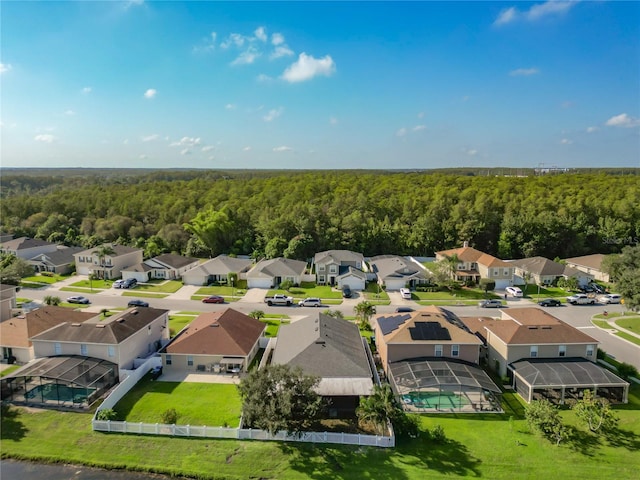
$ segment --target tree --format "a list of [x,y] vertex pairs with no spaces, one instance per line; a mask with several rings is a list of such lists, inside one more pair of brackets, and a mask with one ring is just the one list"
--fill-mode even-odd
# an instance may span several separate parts
[[573,408],[578,419],[593,432],[603,431],[604,432],[613,430],[617,426],[619,419],[613,410],[611,410],[609,402],[605,398],[594,397],[592,390],[584,390],[583,394],[583,398],[576,403]]
[[105,265],[105,257],[115,254],[115,250],[113,249],[112,245],[108,244],[103,244],[91,253],[98,256],[99,263],[102,268],[101,273],[102,279],[106,278]]
[[531,430],[540,432],[545,437],[555,440],[557,446],[567,435],[567,430],[563,425],[557,407],[546,400],[533,400],[531,403],[525,406],[525,419]]
[[207,248],[210,255],[215,256],[219,254],[227,252],[235,240],[234,236],[235,224],[229,217],[226,211],[218,211],[211,209],[201,211],[189,222],[184,224],[183,227],[186,231],[196,236]]
[[270,365],[259,370],[254,370],[242,379],[238,387],[243,404],[242,408],[244,423],[250,427],[264,429],[273,435],[282,430],[294,435],[299,435],[310,427],[319,417],[322,411],[323,399],[314,390],[319,383],[320,378],[304,374],[299,367],[293,369],[287,365]]
[[329,316],[336,318],[344,318],[344,314],[340,311],[338,310],[334,310],[328,309],[322,312],[322,313]]
[[260,310],[252,310],[248,315],[248,316],[257,320],[259,320],[265,317],[265,315],[264,311]]
[[629,309],[635,311],[640,309],[640,244],[624,247],[619,257],[620,264],[616,276],[616,284],[618,292],[623,296],[625,304]]
[[368,325],[370,317],[376,313],[376,307],[370,302],[366,301],[362,301],[354,307],[354,311],[359,322],[361,326]]
[[0,283],[15,285],[19,285],[22,278],[34,275],[34,269],[27,261],[12,254],[3,257],[0,263]]
[[490,291],[494,291],[495,289],[496,284],[494,280],[487,278],[481,278],[480,282],[480,286],[484,291],[486,295]]
[[60,297],[48,295],[43,298],[43,302],[47,305],[58,306],[61,302],[61,301]]
[[617,372],[623,379],[630,380],[632,377],[639,378],[638,371],[635,366],[627,363],[621,363],[617,368]]
[[407,415],[397,401],[389,384],[386,383],[381,385],[375,385],[370,396],[361,399],[360,404],[356,411],[359,421],[372,424],[376,430],[381,435],[387,434],[387,423],[390,421],[393,425],[396,434],[404,436],[405,435],[413,437],[417,436],[419,429],[416,419]]

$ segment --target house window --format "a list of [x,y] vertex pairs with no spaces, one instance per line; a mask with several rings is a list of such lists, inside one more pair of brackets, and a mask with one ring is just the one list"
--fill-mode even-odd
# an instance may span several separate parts
[[62,353],[61,344],[59,343],[55,343],[54,346],[54,354],[57,355],[61,355]]
[[323,263],[322,265],[318,265],[318,271],[320,272],[324,272],[325,270],[325,266]]
[[321,275],[317,278],[319,278],[319,283],[325,283],[325,276],[323,275]]
[[504,270],[503,268],[503,275],[505,276],[509,276],[509,269],[505,268]]
[[534,345],[530,347],[530,357],[534,358],[538,356],[538,346],[536,345]]
[[108,356],[110,357],[114,357],[115,355],[115,347],[113,346],[108,346]]
[[441,357],[443,354],[443,345],[435,345],[435,356],[437,357]]
[[587,345],[586,350],[586,356],[588,357],[592,357],[594,353],[594,345]]
[[493,275],[494,277],[499,276],[499,269],[493,269]]
[[81,344],[80,349],[81,355],[86,356],[88,356],[88,349],[86,344]]
[[166,355],[165,356],[165,364],[167,365],[171,365],[172,363],[172,356],[168,354]]
[[565,357],[566,355],[566,345],[560,345],[559,348],[559,357]]
[[458,357],[459,355],[459,345],[455,344],[453,345],[451,345],[451,356],[454,357]]
[[187,356],[187,365],[189,366],[193,366],[194,362],[193,361],[193,356]]
[[151,335],[151,325],[149,325],[148,328],[148,335]]
[[329,270],[330,273],[337,273],[337,266],[335,265],[330,265]]

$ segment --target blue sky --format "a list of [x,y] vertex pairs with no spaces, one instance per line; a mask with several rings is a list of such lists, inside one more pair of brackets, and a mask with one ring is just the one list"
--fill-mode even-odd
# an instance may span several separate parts
[[640,167],[640,2],[601,1],[543,2],[233,2],[1,2],[0,106],[2,167],[352,168],[535,167],[542,165],[564,167]]

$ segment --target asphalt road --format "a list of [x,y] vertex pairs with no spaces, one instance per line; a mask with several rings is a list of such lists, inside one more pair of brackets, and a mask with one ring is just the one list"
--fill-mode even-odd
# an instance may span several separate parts
[[[634,344],[592,325],[590,321],[591,317],[606,310],[610,312],[620,312],[624,310],[623,305],[597,305],[566,306],[545,308],[553,315],[573,326],[580,329],[600,342],[599,347],[619,361],[631,364],[640,370],[640,347]],[[171,298],[142,298],[153,307],[173,311],[216,311],[230,307],[247,314],[254,310],[293,316],[301,316],[313,312],[314,308],[293,306],[289,307],[268,306],[262,302],[246,302],[242,301],[223,304],[206,304],[187,299]],[[46,295],[57,295],[63,300],[72,295],[82,295],[89,298],[94,308],[126,307],[130,299],[138,297],[121,296],[122,290],[108,290],[98,294],[89,294],[59,291],[54,286],[43,289],[25,289],[18,295],[41,302]],[[487,309],[474,306],[450,306],[445,307],[460,316],[500,316],[499,309]],[[342,305],[330,305],[321,307],[340,311],[345,315],[354,315],[353,308],[361,299],[356,297],[344,301]],[[377,307],[377,314],[392,313],[399,306],[410,306],[416,309],[421,307],[413,301],[400,300],[392,305]],[[507,309],[537,306],[535,302],[523,299],[509,299]],[[127,290],[128,293],[136,290]]]

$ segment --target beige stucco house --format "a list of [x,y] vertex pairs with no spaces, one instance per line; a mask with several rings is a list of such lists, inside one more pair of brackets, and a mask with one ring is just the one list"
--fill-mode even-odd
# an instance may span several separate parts
[[454,276],[454,280],[462,282],[469,280],[478,283],[482,277],[495,281],[495,286],[496,290],[501,290],[514,284],[514,265],[468,246],[465,241],[465,247],[436,252],[436,261],[442,261],[456,255],[459,261]]
[[112,279],[121,277],[123,269],[142,263],[143,259],[143,250],[126,246],[114,244],[106,244],[102,246],[110,247],[114,253],[107,255],[102,258],[98,254],[100,247],[90,248],[74,254],[76,266],[76,272],[81,275],[97,274],[100,278]]
[[607,255],[601,254],[593,254],[584,256],[569,258],[565,259],[567,266],[572,267],[593,276],[597,280],[605,282],[610,282],[610,275],[602,270],[602,262]]

